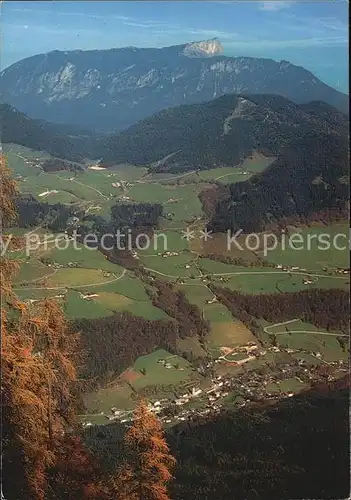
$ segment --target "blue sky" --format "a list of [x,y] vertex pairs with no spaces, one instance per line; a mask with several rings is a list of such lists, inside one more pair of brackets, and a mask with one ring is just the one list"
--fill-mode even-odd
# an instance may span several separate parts
[[224,48],[224,55],[263,57],[279,60],[285,59],[310,70],[325,82],[344,92],[348,91],[348,2],[343,0],[307,1],[286,1],[262,2],[257,0],[242,2],[221,1],[151,2],[147,1],[113,2],[96,1],[92,2],[77,2],[56,1],[47,2],[13,1],[9,2],[5,0],[1,6],[2,43],[1,68],[28,56],[53,50],[98,49],[127,46],[148,47],[159,47],[218,37]]

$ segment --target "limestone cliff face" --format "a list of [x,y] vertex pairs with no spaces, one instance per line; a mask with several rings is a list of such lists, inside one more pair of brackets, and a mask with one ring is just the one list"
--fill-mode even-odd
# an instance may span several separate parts
[[0,78],[2,101],[8,103],[32,117],[104,131],[121,130],[162,109],[180,105],[204,102],[228,93],[255,93],[280,94],[298,103],[322,100],[344,111],[348,106],[347,96],[327,86],[303,68],[292,65],[286,61],[276,62],[272,60],[243,57],[226,57],[221,55],[222,47],[217,39],[157,49],[148,49],[129,47],[108,50],[76,51],[61,52],[55,51],[30,57],[16,63],[2,71]]
[[212,39],[212,40],[197,42],[189,43],[184,47],[183,54],[189,57],[209,57],[223,53],[223,47],[217,39]]

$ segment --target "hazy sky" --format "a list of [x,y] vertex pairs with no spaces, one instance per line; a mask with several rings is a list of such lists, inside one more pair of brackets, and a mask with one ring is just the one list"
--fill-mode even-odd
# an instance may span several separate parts
[[328,84],[343,91],[348,91],[348,4],[345,0],[305,1],[287,1],[261,2],[257,0],[241,2],[222,1],[152,2],[147,1],[113,2],[93,1],[9,2],[5,0],[1,6],[2,49],[1,54],[1,68],[5,67],[20,59],[39,53],[57,50],[108,48],[125,46],[150,47],[159,47],[218,37],[224,47],[224,55],[264,57],[280,60],[285,59],[310,70]]

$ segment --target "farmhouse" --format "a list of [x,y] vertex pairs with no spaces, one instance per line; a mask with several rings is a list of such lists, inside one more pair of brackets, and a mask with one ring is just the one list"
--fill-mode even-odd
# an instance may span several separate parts
[[312,281],[309,277],[308,279],[303,279],[303,283],[304,285],[311,284],[313,283],[313,279]]
[[80,293],[80,297],[84,299],[90,299],[96,297],[100,296],[98,295],[100,294],[92,293],[89,292],[85,294]]
[[212,299],[206,301],[207,304],[211,304],[217,302],[217,297],[213,297]]
[[194,397],[195,397],[202,393],[202,390],[199,388],[195,388],[193,387],[191,391],[191,395]]

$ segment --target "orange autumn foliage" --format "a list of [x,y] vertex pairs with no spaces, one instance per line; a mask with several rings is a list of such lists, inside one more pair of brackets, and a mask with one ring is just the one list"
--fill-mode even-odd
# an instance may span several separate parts
[[[63,480],[68,488],[77,481],[77,477],[71,474],[72,467],[64,464],[63,456],[72,464],[81,461],[84,456],[86,464],[90,459],[81,445],[72,446],[69,436],[76,424],[76,415],[75,402],[71,390],[76,380],[75,364],[77,359],[78,336],[69,333],[60,307],[56,302],[48,300],[32,305],[25,304],[18,299],[12,289],[12,284],[18,265],[3,255],[0,262],[1,304],[1,356],[2,378],[1,396],[2,426],[2,466],[3,492],[6,500],[17,499],[43,500],[48,498],[49,483],[52,479],[52,471],[60,466]],[[17,194],[16,186],[6,165],[5,157],[0,156],[0,182],[1,238],[4,231],[14,220],[16,215],[14,198]],[[91,483],[91,479],[79,477],[80,487]],[[60,483],[56,475],[56,487]],[[79,451],[77,459],[75,450]]]
[[125,441],[127,456],[126,462],[118,471],[116,476],[113,480],[112,489],[114,499],[123,500],[169,500],[167,489],[167,483],[171,480],[172,476],[171,472],[175,465],[175,459],[171,454],[165,439],[161,423],[157,418],[148,408],[143,400],[137,407],[133,416],[133,424],[127,431],[125,437]]

